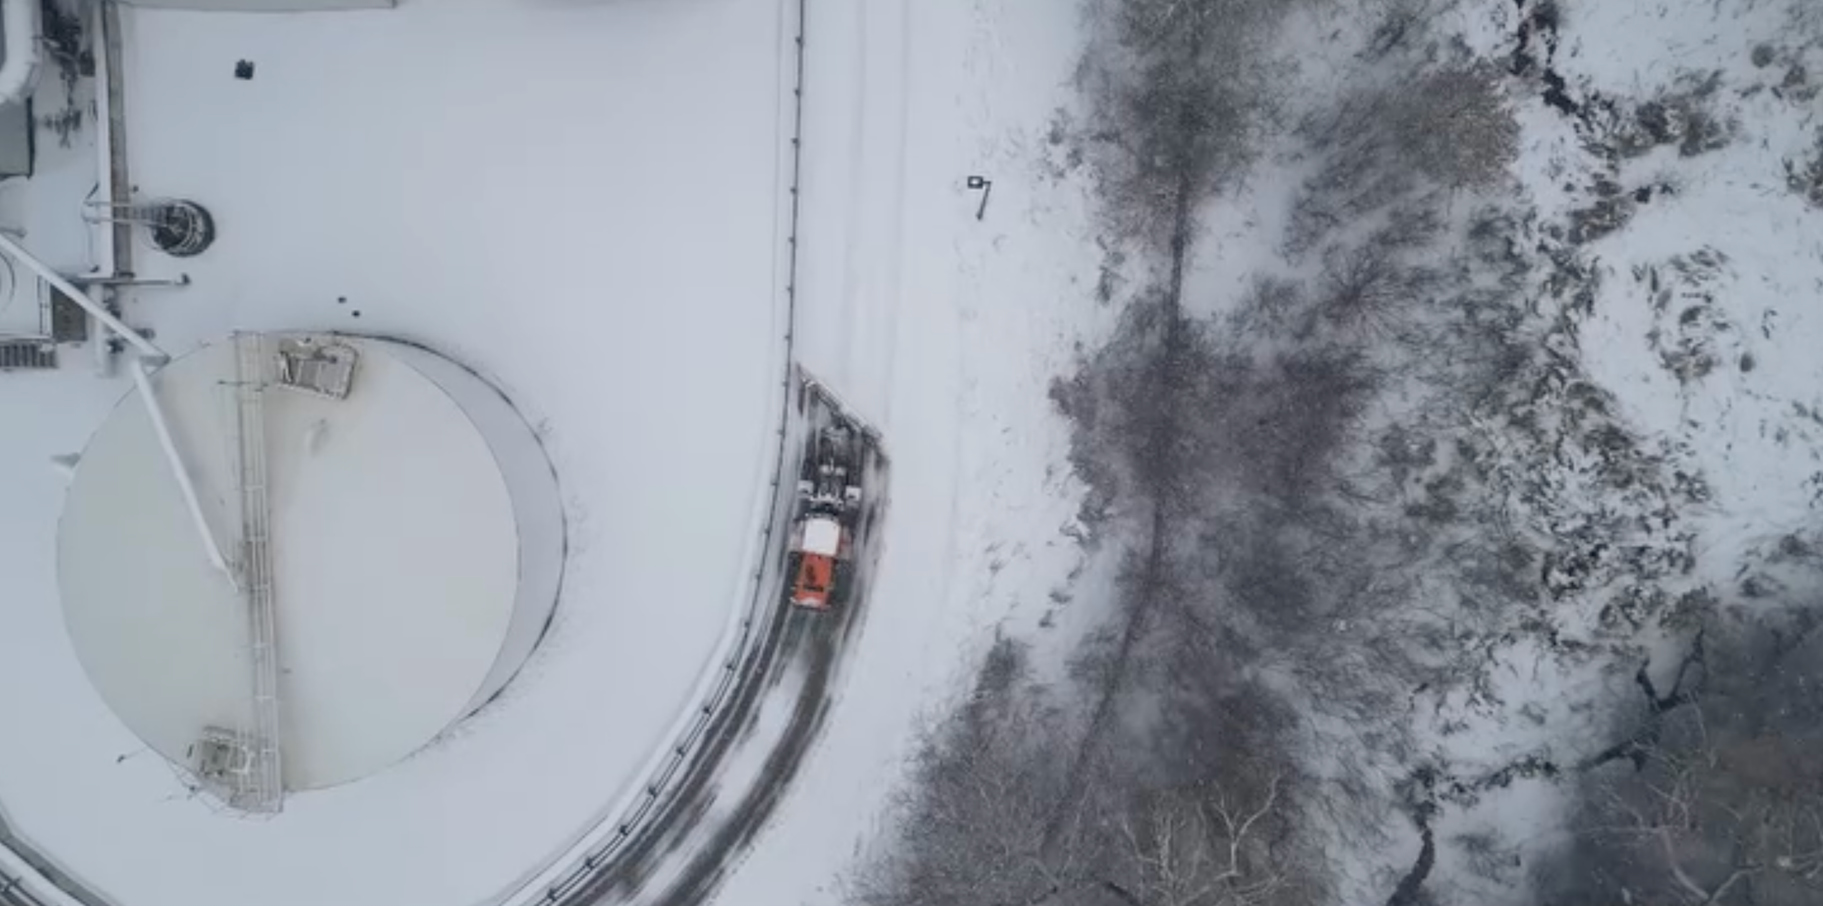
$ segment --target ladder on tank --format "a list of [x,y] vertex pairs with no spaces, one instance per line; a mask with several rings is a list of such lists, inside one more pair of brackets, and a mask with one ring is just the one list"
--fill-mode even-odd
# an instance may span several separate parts
[[278,686],[278,659],[267,475],[265,400],[270,360],[262,337],[254,332],[235,335],[236,369],[235,373],[237,476],[241,520],[240,583],[248,617],[252,690],[252,728],[239,734],[247,762],[235,785],[232,806],[253,813],[276,813],[282,810],[283,793]]

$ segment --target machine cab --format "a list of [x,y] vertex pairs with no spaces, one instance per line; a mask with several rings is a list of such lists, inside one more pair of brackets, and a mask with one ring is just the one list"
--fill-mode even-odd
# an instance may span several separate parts
[[806,519],[800,527],[801,536],[796,547],[800,555],[792,587],[791,600],[794,605],[817,610],[829,609],[837,561],[844,553],[844,530],[835,516],[817,515]]

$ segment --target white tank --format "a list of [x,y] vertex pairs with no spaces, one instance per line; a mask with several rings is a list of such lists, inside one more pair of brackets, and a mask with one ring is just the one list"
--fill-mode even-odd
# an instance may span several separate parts
[[[249,768],[230,741],[256,739],[263,720],[276,720],[276,758],[285,791],[311,790],[357,780],[398,762],[501,693],[538,644],[554,613],[565,562],[565,524],[556,476],[535,432],[501,393],[472,371],[423,347],[371,337],[267,335],[214,343],[173,362],[152,377],[154,388],[213,535],[232,566],[226,574],[211,564],[140,396],[129,394],[100,427],[76,464],[59,531],[59,576],[67,626],[77,655],[102,698],[150,747],[197,775],[223,783]],[[261,694],[261,612],[270,613],[276,702]],[[263,462],[264,478],[243,478],[253,453]]]

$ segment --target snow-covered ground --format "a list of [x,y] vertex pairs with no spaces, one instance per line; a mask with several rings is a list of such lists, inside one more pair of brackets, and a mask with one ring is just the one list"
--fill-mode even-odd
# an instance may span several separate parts
[[[1729,132],[1726,146],[1691,157],[1668,145],[1622,163],[1613,174],[1625,192],[1662,187],[1649,201],[1635,203],[1626,227],[1596,242],[1602,289],[1581,339],[1596,376],[1617,394],[1640,429],[1668,439],[1708,481],[1717,505],[1701,517],[1700,561],[1709,582],[1731,583],[1742,565],[1780,536],[1811,528],[1823,493],[1823,409],[1823,316],[1815,304],[1823,279],[1823,244],[1817,208],[1787,185],[1786,165],[1816,156],[1823,111],[1816,99],[1823,58],[1820,36],[1793,30],[1789,4],[1765,2],[1675,14],[1649,4],[1617,4],[1575,11],[1562,26],[1569,42],[1559,64],[1585,92],[1646,98],[1685,93],[1713,78],[1717,87],[1700,105]],[[1593,35],[1635,35],[1640,53],[1593,52]],[[1573,149],[1549,145],[1548,166],[1576,156]],[[1756,62],[1756,47],[1771,55]]]
[[[1819,153],[1823,22],[1814,5],[1778,0],[1726,4],[1654,1],[1445,3],[1310,6],[1291,19],[1279,39],[1294,60],[1284,126],[1294,126],[1389,71],[1382,54],[1363,50],[1374,30],[1400,9],[1417,13],[1408,33],[1417,72],[1477,59],[1499,69],[1502,96],[1518,125],[1518,155],[1497,187],[1452,196],[1443,216],[1459,224],[1484,204],[1524,212],[1497,233],[1535,268],[1525,291],[1529,314],[1554,325],[1527,335],[1534,349],[1556,349],[1565,375],[1586,374],[1599,412],[1664,484],[1606,484],[1610,453],[1564,430],[1556,448],[1527,448],[1514,427],[1526,415],[1512,408],[1480,426],[1497,446],[1497,481],[1515,481],[1498,510],[1546,554],[1548,596],[1512,609],[1497,632],[1476,634],[1473,615],[1449,600],[1411,607],[1446,614],[1452,655],[1475,665],[1442,690],[1427,683],[1411,695],[1414,735],[1397,764],[1440,766],[1472,790],[1439,810],[1437,866],[1428,889],[1478,902],[1533,902],[1537,866],[1579,845],[1564,834],[1579,803],[1578,764],[1608,746],[1646,711],[1634,674],[1643,667],[1665,695],[1697,625],[1719,614],[1809,603],[1810,585],[1752,587],[1764,564],[1814,539],[1823,485],[1822,321],[1815,305],[1823,282],[1822,210],[1792,181]],[[1263,274],[1312,278],[1323,261],[1286,250],[1290,214],[1314,174],[1308,136],[1282,128],[1269,131],[1258,164],[1202,208],[1186,301],[1232,311],[1250,281]],[[1395,845],[1339,846],[1332,853],[1344,902],[1384,896],[1417,857],[1420,841],[1397,812],[1385,823]],[[1364,436],[1390,423],[1425,424],[1391,393],[1365,419]],[[1566,592],[1548,566],[1589,552],[1588,574]],[[1528,759],[1556,760],[1549,777],[1497,774]],[[1577,411],[1580,401],[1545,398],[1546,419]],[[1619,552],[1677,564],[1640,570]],[[1492,850],[1470,854],[1470,840],[1491,841]]]
[[[1160,384],[1198,408],[1173,416],[1215,489],[1181,532],[1205,557],[1194,592],[1237,650],[1291,703],[1290,758],[1311,774],[1289,831],[1324,861],[1247,866],[1315,880],[1316,902],[1538,902],[1589,879],[1566,880],[1603,832],[1600,766],[1628,755],[1691,690],[1677,682],[1707,628],[1720,632],[1741,614],[1813,605],[1819,488],[1816,296],[1823,278],[1816,228],[1823,204],[1823,148],[1818,132],[1823,13],[1800,1],[1296,3],[1246,50],[1271,68],[1222,83],[1263,89],[1257,146],[1196,206],[1181,306],[1213,344],[1209,398]],[[849,216],[846,305],[884,281],[927,305],[957,273],[956,296],[1041,294],[1056,312],[1090,296],[1091,234],[1046,216],[1048,251],[1012,234],[976,266],[913,268],[942,244],[920,235],[919,180],[892,175],[943,155],[919,141],[920,101],[974,59],[968,46],[926,52],[917,25],[943,14],[912,11],[909,50],[894,49],[873,8],[851,25],[869,63],[850,82],[889,95],[905,59],[950,59],[945,68],[912,68],[907,117],[884,102],[859,105],[856,168],[845,204],[900,213],[897,227]],[[905,759],[908,737],[848,739],[860,725],[839,715],[893,700],[862,673],[849,686],[805,783],[739,878],[776,899],[830,900],[791,885],[833,875],[850,858],[829,840],[891,841],[844,805],[803,799],[839,779],[860,802]],[[864,653],[886,645],[909,661],[912,638],[944,639],[976,653],[1001,615],[997,592],[1036,596],[1044,568],[1005,573],[993,545],[1042,537],[999,508],[971,518],[977,484],[962,478],[952,530],[984,541],[959,545],[925,599],[979,619],[873,635],[919,552],[899,549],[929,518],[895,525]],[[1025,848],[1027,780],[1045,767],[1014,761],[992,839],[944,824],[982,813],[927,799],[908,876],[951,883],[974,878],[975,843],[1039,864],[1032,900],[1118,880],[1119,866],[1066,864],[1066,846]],[[1002,388],[1071,363],[1030,342],[1023,366],[970,351],[964,329],[960,368]],[[1249,487],[1257,465],[1221,459],[1230,444],[1243,453],[1322,460],[1309,487]],[[1130,141],[1148,149],[1147,114],[1207,112],[1158,98],[1178,86],[1148,70],[1136,86]],[[1160,2],[1107,5],[1164,23],[1271,5]],[[1004,412],[990,405],[964,416],[963,444],[983,442]],[[1690,901],[1712,900],[1758,866],[1723,866]],[[1357,386],[1279,367],[1278,355],[1360,376]],[[1282,385],[1338,389],[1334,424],[1324,422],[1326,398],[1273,395]],[[1025,441],[1058,435],[1029,407],[1012,431]],[[1005,766],[960,743],[961,777]],[[1100,325],[1080,308],[1064,319],[1093,344]],[[1675,869],[1672,836],[1717,832],[1683,825],[1656,830]],[[866,369],[903,370],[903,352],[875,354]],[[1031,324],[998,320],[992,338],[1029,336]],[[1006,498],[1065,506],[1065,489]],[[1014,101],[1001,71],[979,97]],[[1268,275],[1290,288],[1278,297],[1252,291]],[[897,690],[898,701],[942,702],[945,695]],[[988,41],[1003,58],[1015,32],[1006,27]],[[785,864],[829,862],[797,881]],[[1143,762],[1149,740],[1137,740],[1120,760]],[[1671,875],[1648,854],[1635,873]],[[903,241],[914,258],[872,253]],[[1700,887],[1678,868],[1677,897]],[[1073,285],[1053,263],[1083,264]],[[852,332],[878,331],[860,308]],[[892,396],[871,403],[902,421]],[[935,344],[919,362],[956,354]],[[1041,456],[1012,475],[1039,475]],[[952,667],[942,691],[962,688]]]
[[786,3],[598,4],[438,0],[378,12],[271,16],[122,9],[129,168],[140,195],[192,197],[212,210],[221,236],[204,256],[179,262],[136,247],[141,277],[190,275],[192,286],[133,292],[126,313],[176,353],[237,328],[343,329],[400,335],[432,345],[495,379],[543,430],[569,505],[571,557],[557,620],[547,641],[503,699],[405,764],[366,780],[297,798],[272,822],[235,821],[196,799],[108,713],[71,656],[54,583],[54,538],[63,492],[48,457],[77,450],[127,384],[93,376],[83,355],[61,372],[0,377],[9,441],[0,447],[0,572],[8,577],[0,689],[11,744],[0,753],[0,801],[14,827],[85,883],[130,904],[481,903],[506,893],[632,793],[690,706],[734,613],[745,606],[773,460],[771,437],[784,362],[782,183]]
[[[1046,140],[1054,113],[1076,102],[1070,79],[1081,50],[1080,18],[1073,4],[1018,0],[886,0],[864,3],[813,3],[806,21],[805,143],[798,356],[883,430],[893,461],[890,519],[863,629],[823,735],[775,817],[718,897],[723,903],[835,903],[855,855],[891,838],[884,813],[924,722],[955,703],[997,630],[1035,634],[1083,556],[1071,534],[1082,492],[1068,465],[1068,427],[1047,399],[1050,381],[1071,369],[1079,342],[1093,344],[1116,314],[1094,300],[1101,258],[1084,173],[1061,167],[1064,150]],[[971,174],[994,183],[985,216],[977,221],[979,194],[965,188]]]
[[[1344,506],[1371,585],[1346,597],[1380,609],[1300,627],[1359,688],[1324,687],[1293,667],[1283,677],[1315,789],[1294,823],[1325,863],[1278,868],[1320,877],[1325,902],[1418,902],[1419,890],[1464,902],[1533,903],[1587,839],[1572,835],[1589,806],[1589,766],[1666,704],[1697,626],[1733,610],[1777,605],[1781,588],[1757,573],[1768,560],[1808,556],[1817,533],[1820,333],[1812,310],[1823,276],[1818,88],[1823,15],[1793,2],[1440,2],[1297,4],[1272,35],[1274,111],[1247,166],[1196,209],[1183,307],[1222,334],[1258,276],[1300,279],[1313,295],[1335,292],[1331,265],[1405,197],[1437,217],[1422,262],[1469,282],[1425,298],[1445,320],[1479,303],[1509,314],[1515,367],[1486,409],[1447,398],[1461,387],[1388,381],[1346,433],[1333,482],[1353,495]],[[954,704],[995,629],[1071,643],[1106,610],[1077,606],[1061,632],[1039,631],[1048,592],[1083,562],[1065,534],[1081,496],[1066,468],[1064,428],[1036,397],[1075,364],[1072,340],[1095,346],[1111,313],[1094,305],[1099,247],[1081,170],[1045,143],[1051,111],[1075,103],[1068,79],[1083,46],[1074,15],[1028,3],[906,3],[813,12],[808,26],[802,357],[885,426],[895,456],[893,525],[853,671],[796,789],[725,890],[723,902],[838,902],[843,871],[893,841],[887,797],[916,743],[917,716]],[[1330,156],[1386,149],[1312,137],[1350,101],[1396,120],[1440,72],[1486,86],[1517,151],[1491,178],[1425,195],[1424,181],[1342,185],[1362,192],[1314,248],[1293,249],[1298,216]],[[1429,432],[1438,452],[1408,484],[1384,444],[1398,428]],[[1392,370],[1457,352],[1440,344],[1361,346]],[[987,219],[977,223],[961,181],[972,173],[997,180]],[[1503,577],[1468,576],[1488,540],[1511,544]],[[1288,591],[1234,591],[1225,607],[1291,608]],[[1473,136],[1472,92],[1434,127]],[[1386,695],[1348,720],[1324,698]],[[1267,648],[1250,667],[1269,675],[1297,657]],[[1425,494],[1440,486],[1466,508],[1427,512]],[[1234,328],[1224,339],[1265,349],[1273,339]],[[1815,201],[1790,183],[1809,166],[1818,175]],[[1098,602],[1094,568],[1070,590]],[[1202,514],[1223,530],[1245,533],[1256,526]],[[1013,180],[1005,172],[1035,169],[1060,178]],[[1003,226],[1010,195],[1026,224]],[[1407,152],[1425,143],[1409,134],[1387,140]]]
[[[1690,539],[1688,574],[1661,583],[1666,590],[1713,596],[1723,612],[1758,607],[1743,585],[1785,537],[1812,537],[1823,480],[1819,407],[1823,402],[1823,322],[1815,307],[1823,276],[1822,212],[1787,184],[1787,166],[1816,156],[1820,124],[1815,73],[1823,70],[1823,31],[1799,29],[1803,4],[1767,1],[1739,4],[1638,2],[1564,4],[1554,64],[1587,117],[1579,135],[1570,116],[1534,97],[1517,101],[1524,130],[1517,176],[1545,222],[1575,223],[1589,211],[1616,212],[1614,230],[1583,245],[1594,293],[1591,308],[1575,315],[1577,349],[1593,380],[1616,398],[1618,414],[1676,476],[1692,476],[1700,492],[1675,511]],[[1583,755],[1601,739],[1578,739],[1578,712],[1607,700],[1592,670],[1568,667],[1563,658],[1522,646],[1503,659],[1512,679],[1499,685],[1509,712],[1551,713],[1546,733],[1515,723],[1472,734],[1468,744],[1485,746],[1483,758],[1537,751]],[[1538,783],[1522,782],[1478,807],[1459,827],[1502,827],[1528,855],[1553,848],[1570,802]],[[1637,636],[1662,691],[1669,689],[1690,626],[1672,613]],[[1675,133],[1605,158],[1599,150],[1634,143],[1650,102],[1669,110]],[[1684,140],[1701,122],[1715,124],[1713,143]],[[1446,879],[1465,879],[1461,856],[1445,856]],[[1625,696],[1637,695],[1622,675],[1608,681]],[[1516,20],[1487,19],[1509,35]],[[1619,671],[1635,666],[1622,655]],[[1802,603],[1776,599],[1765,606]]]
[[[0,652],[0,705],[25,745],[0,749],[0,797],[9,818],[77,875],[128,904],[491,903],[572,843],[637,785],[697,693],[759,558],[785,329],[785,183],[795,2],[424,1],[383,12],[281,18],[124,10],[130,171],[141,194],[195,197],[214,211],[223,236],[206,256],[180,263],[137,248],[144,276],[191,275],[190,288],[136,292],[128,314],[177,351],[241,327],[344,327],[420,338],[492,376],[543,426],[571,508],[573,557],[554,635],[502,702],[400,768],[341,789],[299,796],[276,822],[237,823],[190,799],[90,693],[64,641],[49,559],[61,493],[42,463],[80,443],[124,387],[80,370],[0,378],[0,407],[30,428],[0,450],[0,571],[12,583]],[[1533,866],[1564,848],[1572,766],[1609,742],[1615,713],[1639,708],[1634,670],[1651,657],[1660,671],[1688,639],[1669,603],[1703,590],[1724,600],[1792,533],[1814,533],[1822,431],[1819,209],[1788,185],[1788,167],[1816,159],[1823,15],[1794,21],[1792,2],[1564,2],[1530,37],[1535,66],[1509,68],[1521,22],[1545,4],[1443,0],[1383,5],[1425,11],[1406,61],[1422,73],[1480,58],[1518,127],[1517,157],[1498,182],[1441,201],[1440,236],[1463,234],[1485,204],[1525,214],[1494,225],[1521,261],[1527,353],[1562,357],[1538,384],[1588,382],[1599,406],[1560,395],[1462,422],[1424,422],[1414,396],[1385,392],[1349,439],[1360,488],[1383,491],[1377,432],[1407,419],[1445,439],[1431,474],[1459,481],[1473,449],[1491,466],[1462,499],[1495,501],[1532,583],[1485,623],[1454,595],[1451,554],[1413,561],[1411,601],[1380,625],[1331,622],[1337,653],[1371,631],[1444,641],[1422,684],[1376,675],[1399,711],[1380,728],[1304,713],[1299,729],[1358,762],[1369,820],[1330,857],[1337,902],[1380,900],[1412,866],[1420,844],[1405,779],[1431,767],[1471,792],[1434,799],[1435,890],[1487,903],[1527,901],[1522,871],[1476,863],[1471,838]],[[1110,334],[1129,285],[1105,294],[1110,237],[1071,126],[1085,36],[1078,4],[1045,0],[809,0],[804,9],[803,153],[793,354],[881,431],[892,466],[881,558],[817,740],[767,824],[730,867],[716,897],[726,904],[836,904],[856,859],[892,844],[891,807],[923,728],[957,702],[998,632],[1034,640],[1050,671],[1107,615],[1106,564],[1083,553],[1068,428],[1048,392]],[[1382,4],[1300,4],[1278,29],[1273,85],[1287,95],[1245,171],[1196,208],[1183,305],[1194,318],[1231,314],[1259,275],[1304,279],[1320,293],[1328,260],[1288,250],[1296,205],[1329,152],[1298,128],[1350,96],[1410,75],[1367,50]],[[1640,483],[1610,483],[1614,466],[1569,410],[1626,436]],[[718,778],[709,823],[761,772],[764,746],[748,746]],[[1687,571],[1632,569],[1608,548],[1690,562]],[[1331,234],[1340,250],[1380,221],[1375,207]],[[1644,102],[1658,101],[1674,137],[1641,135]],[[778,734],[786,711],[769,700],[751,738]],[[1648,591],[1660,610],[1611,616]],[[1551,771],[1499,773],[1534,756]],[[1527,447],[1521,417],[1550,439]],[[1389,511],[1423,502],[1399,487]],[[1357,500],[1363,526],[1384,514]]]
[[[192,286],[130,293],[126,314],[175,353],[241,328],[352,329],[420,339],[495,379],[543,430],[570,506],[572,555],[553,633],[503,700],[396,769],[340,788],[297,796],[273,822],[235,821],[196,799],[105,710],[70,654],[54,585],[52,552],[62,492],[46,461],[77,449],[126,385],[74,368],[0,378],[0,405],[21,433],[0,450],[5,500],[0,570],[10,577],[0,684],[10,734],[35,743],[0,750],[0,800],[15,827],[87,885],[128,904],[488,903],[524,881],[632,792],[689,707],[754,569],[784,346],[783,189],[791,2],[666,4],[441,0],[377,12],[266,16],[122,9],[129,169],[139,196],[192,197],[213,211],[221,237],[204,256],[182,262],[136,247],[141,277],[190,276]],[[1071,5],[1023,0],[812,2],[808,6],[797,355],[883,432],[893,463],[890,520],[868,610],[821,741],[722,899],[742,903],[833,902],[846,861],[871,838],[922,720],[951,702],[1000,624],[1028,633],[1069,606],[1060,590],[1080,563],[1066,428],[1047,400],[1049,384],[1115,315],[1094,301],[1100,259],[1083,175],[1047,135],[1055,110],[1072,102],[1080,23]],[[983,218],[968,175],[994,181]]]

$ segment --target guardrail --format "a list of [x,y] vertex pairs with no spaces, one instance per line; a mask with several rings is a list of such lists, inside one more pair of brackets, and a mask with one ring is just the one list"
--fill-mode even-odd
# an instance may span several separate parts
[[4,813],[0,810],[0,906],[109,906],[109,902],[60,869],[18,836]]
[[0,906],[49,906],[31,894],[24,886],[24,878],[0,870]]
[[[805,52],[804,24],[807,0],[780,0],[781,17],[789,16],[780,33],[789,33],[793,65],[788,71],[790,87],[788,111],[781,91],[781,124],[790,130],[788,161],[781,160],[782,189],[789,202],[781,208],[783,282],[774,284],[784,301],[783,373],[776,386],[778,418],[771,471],[746,610],[728,633],[718,667],[701,682],[700,704],[685,717],[670,746],[663,750],[630,803],[607,812],[618,820],[605,820],[583,836],[580,853],[554,863],[569,866],[558,869],[554,879],[543,880],[549,869],[503,898],[500,903],[574,906],[568,899],[586,888],[590,880],[613,865],[614,856],[637,837],[681,777],[714,720],[739,684],[739,667],[765,638],[754,630],[772,601],[763,584],[774,541],[781,488],[790,483],[781,481],[793,394],[797,278]],[[156,363],[167,359],[163,352],[54,272],[39,273],[94,314],[98,321]],[[40,899],[27,888],[31,875],[16,876],[0,864],[0,906],[63,906],[64,896],[53,902]],[[0,253],[11,253],[37,272],[41,263],[0,234]],[[50,878],[51,885],[73,902],[89,906],[102,906],[83,890],[72,891]],[[25,853],[0,838],[0,851],[25,861]]]
[[740,618],[737,636],[721,658],[709,690],[690,716],[686,728],[664,753],[658,769],[653,772],[617,821],[602,824],[610,829],[605,836],[586,835],[596,840],[555,879],[544,883],[533,901],[509,896],[504,903],[535,903],[541,906],[578,906],[569,899],[588,888],[592,878],[613,866],[616,855],[641,832],[688,767],[697,747],[739,683],[739,668],[766,638],[755,632],[773,601],[764,588],[765,565],[773,548],[782,481],[795,368],[793,363],[798,267],[798,233],[802,155],[805,0],[782,0],[781,9],[793,16],[788,28],[794,60],[790,72],[789,165],[780,167],[789,204],[782,207],[784,281],[774,290],[783,294],[785,307],[784,372],[779,383],[778,418],[772,472],[746,614]]

